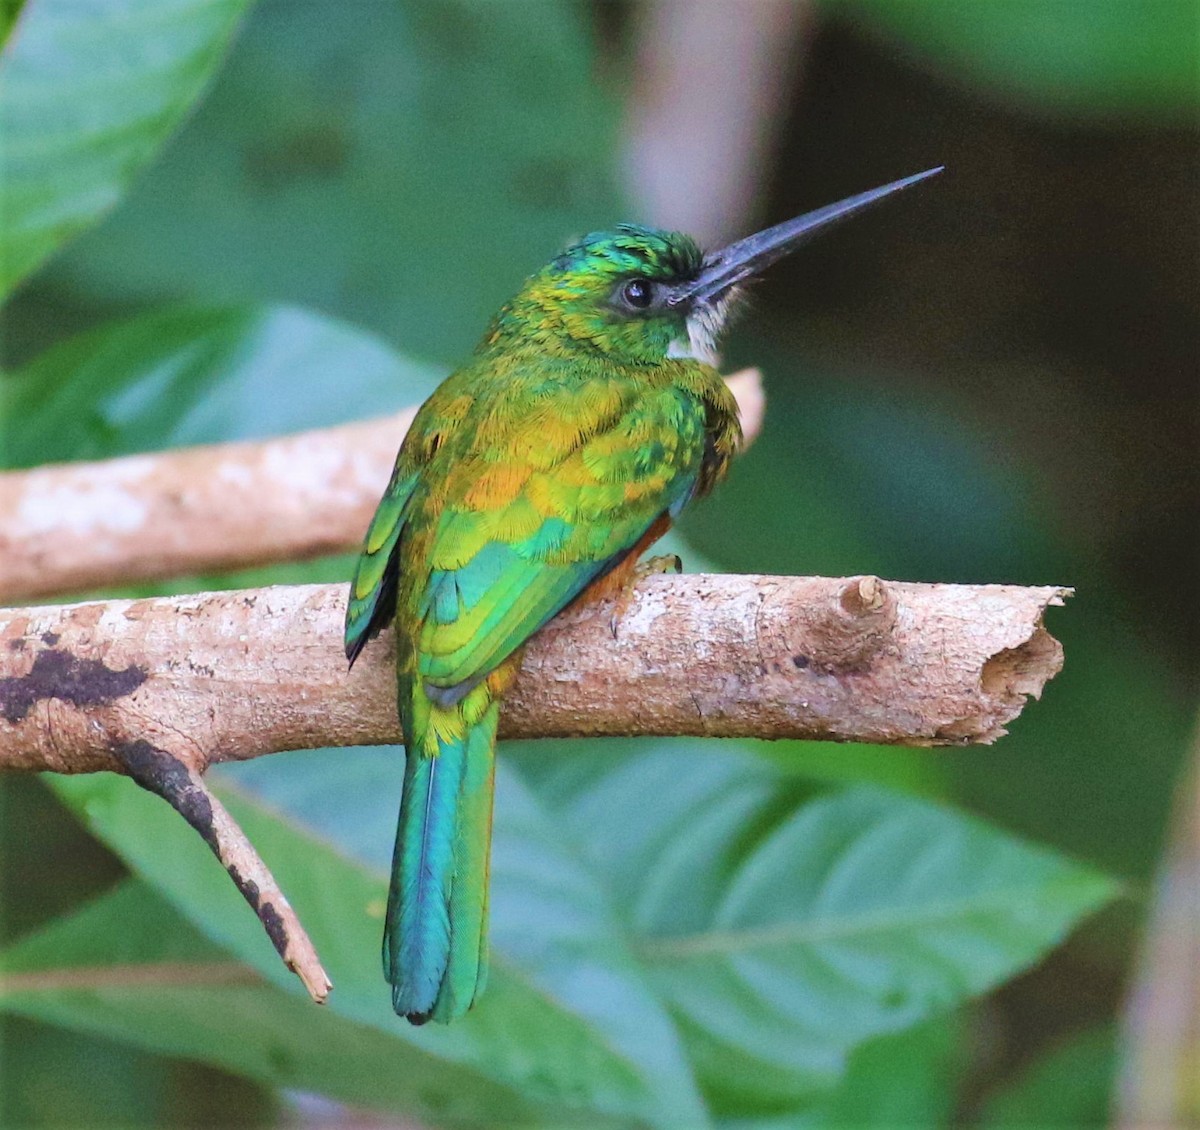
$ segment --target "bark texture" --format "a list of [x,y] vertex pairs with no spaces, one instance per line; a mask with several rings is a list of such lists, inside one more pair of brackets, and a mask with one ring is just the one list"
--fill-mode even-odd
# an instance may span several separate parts
[[[606,605],[567,611],[530,643],[518,685],[507,701],[500,732],[503,737],[647,734],[850,740],[891,744],[938,745],[992,742],[1062,665],[1061,647],[1042,626],[1043,612],[1070,591],[1054,587],[931,585],[881,581],[873,577],[843,579],[696,575],[645,578],[613,637]],[[67,772],[131,769],[120,752],[144,743],[200,774],[212,763],[298,748],[399,742],[390,633],[371,643],[352,672],[347,672],[341,641],[345,585],[317,585],[0,610],[0,768]]]

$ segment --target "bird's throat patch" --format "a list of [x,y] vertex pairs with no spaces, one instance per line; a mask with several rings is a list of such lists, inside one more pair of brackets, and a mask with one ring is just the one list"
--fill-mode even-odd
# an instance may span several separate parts
[[729,311],[733,303],[735,292],[731,290],[714,301],[707,303],[699,303],[689,314],[686,321],[688,340],[675,339],[668,347],[667,356],[672,358],[695,360],[718,368],[719,356],[716,350],[716,343],[725,325]]

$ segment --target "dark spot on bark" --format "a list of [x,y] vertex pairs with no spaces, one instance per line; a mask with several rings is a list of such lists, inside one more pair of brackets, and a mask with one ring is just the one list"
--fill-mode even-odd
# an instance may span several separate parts
[[47,631],[41,635],[42,642],[49,647],[53,647],[57,645],[61,637],[58,633]]
[[257,914],[259,910],[260,892],[257,883],[244,877],[237,865],[229,865],[227,869],[230,876],[249,904]]
[[21,651],[25,649],[26,645],[26,641],[23,637],[9,640],[8,646],[11,651]]
[[281,917],[270,902],[263,903],[260,888],[256,882],[245,877],[236,865],[231,865],[226,868],[230,876],[248,903],[258,916],[278,953],[283,957],[287,942],[286,934]]
[[272,904],[268,902],[258,907],[258,914],[269,937],[280,956],[284,956],[288,941],[285,928],[282,919]]
[[795,668],[800,669],[804,669],[808,667],[810,662],[809,657],[802,655],[794,655],[792,658],[792,662]]
[[260,900],[261,894],[256,882],[242,877],[239,872],[235,876],[235,881],[243,893],[246,899],[257,912],[260,910]]
[[837,678],[844,678],[864,676],[870,674],[871,666],[869,660],[843,663],[833,662],[819,662],[811,664],[811,669],[816,673]]
[[[23,720],[36,703],[44,699],[56,698],[81,708],[104,706],[132,693],[146,681],[148,674],[144,668],[135,665],[121,670],[111,669],[98,660],[81,659],[66,650],[50,649],[37,654],[32,668],[26,675],[0,678],[0,712],[6,721],[14,724]],[[49,639],[54,633],[48,633],[44,639]]]
[[187,768],[179,759],[144,740],[117,743],[113,748],[114,755],[138,785],[166,799],[202,837],[215,854],[219,854],[213,826],[212,807],[207,793],[190,775]]

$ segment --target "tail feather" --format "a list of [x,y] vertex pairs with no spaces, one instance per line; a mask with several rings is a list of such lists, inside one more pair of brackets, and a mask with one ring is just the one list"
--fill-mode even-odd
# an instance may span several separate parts
[[449,905],[453,876],[458,796],[466,759],[465,743],[443,745],[434,758],[411,750],[406,753],[406,770],[389,894],[383,952],[385,976],[393,986],[393,1002],[396,1012],[418,1018],[431,1012],[448,962],[451,932]]
[[494,790],[494,747],[499,704],[494,704],[468,734],[467,766],[462,782],[459,813],[459,834],[455,859],[455,873],[449,910],[451,929],[450,956],[443,983],[432,1015],[435,1020],[447,1022],[465,1013],[483,991],[487,974],[487,935],[492,809]]
[[421,754],[422,742],[415,739],[406,755],[406,769],[384,935],[383,960],[385,976],[392,985],[394,1010],[417,1024],[432,1018],[445,1022],[465,1013],[482,988],[486,970],[486,919],[495,736],[499,705],[494,703],[475,724],[461,723],[461,735],[439,737],[437,755]]

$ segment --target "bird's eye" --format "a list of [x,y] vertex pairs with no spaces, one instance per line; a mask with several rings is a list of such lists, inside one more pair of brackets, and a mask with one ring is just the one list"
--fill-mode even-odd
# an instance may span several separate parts
[[644,309],[650,306],[653,300],[653,285],[648,279],[636,278],[625,283],[621,289],[621,297],[625,304],[636,309]]

